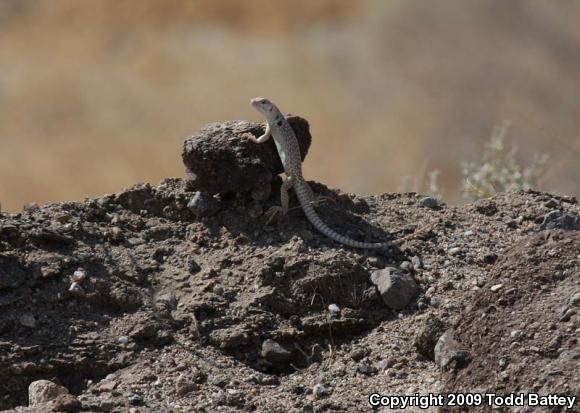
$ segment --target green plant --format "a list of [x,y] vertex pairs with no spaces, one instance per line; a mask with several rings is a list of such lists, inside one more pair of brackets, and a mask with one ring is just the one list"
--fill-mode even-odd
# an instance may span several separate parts
[[506,150],[504,142],[510,127],[510,122],[503,122],[492,134],[490,141],[486,145],[481,160],[476,162],[462,162],[462,172],[464,179],[463,187],[465,196],[474,199],[489,197],[498,192],[505,192],[531,188],[538,188],[548,159],[548,154],[535,155],[534,159],[527,165],[518,164],[515,157],[516,149]]

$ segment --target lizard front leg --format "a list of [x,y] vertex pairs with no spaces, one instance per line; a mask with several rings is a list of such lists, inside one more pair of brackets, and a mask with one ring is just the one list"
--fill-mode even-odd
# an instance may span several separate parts
[[270,126],[269,123],[266,123],[266,129],[264,134],[257,138],[254,137],[251,133],[247,133],[246,136],[251,140],[256,143],[263,143],[267,141],[271,136]]
[[270,223],[275,216],[279,214],[284,217],[287,213],[289,208],[289,199],[288,190],[292,188],[294,182],[291,176],[288,176],[286,180],[284,180],[281,186],[280,191],[281,206],[274,206],[269,209],[265,214],[269,216],[266,222],[266,225]]

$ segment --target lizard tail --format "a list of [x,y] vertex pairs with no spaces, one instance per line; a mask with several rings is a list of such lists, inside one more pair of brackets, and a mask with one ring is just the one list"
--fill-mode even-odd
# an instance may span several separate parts
[[395,245],[394,243],[390,242],[372,243],[357,241],[337,233],[321,220],[311,204],[310,193],[306,187],[300,183],[296,182],[294,186],[298,199],[307,218],[316,229],[326,236],[340,243],[351,247],[365,249],[383,249]]

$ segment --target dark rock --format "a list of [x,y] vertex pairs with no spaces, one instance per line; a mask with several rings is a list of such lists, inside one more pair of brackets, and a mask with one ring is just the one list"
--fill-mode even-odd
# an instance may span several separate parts
[[481,199],[476,201],[473,205],[475,210],[480,213],[487,216],[491,216],[495,214],[498,210],[496,204],[492,201],[488,199]]
[[422,199],[421,198],[420,205],[422,206],[431,209],[439,209],[440,207],[438,200],[436,198],[428,196]]
[[285,364],[289,362],[291,358],[291,352],[286,349],[274,340],[268,339],[263,342],[261,352],[261,356],[266,360],[271,363],[275,365]]
[[454,330],[449,329],[439,338],[434,350],[434,359],[436,364],[444,371],[453,370],[457,370],[465,367],[469,363],[471,358],[469,352],[456,340]]
[[67,245],[75,243],[75,240],[71,237],[68,236],[49,229],[44,228],[30,232],[30,238],[38,243],[57,244],[63,245]]
[[385,304],[390,308],[397,310],[405,308],[418,294],[418,288],[416,283],[411,276],[402,272],[398,269],[393,267],[384,268],[386,269],[373,271],[371,275],[371,281],[378,289]]
[[214,215],[219,209],[219,204],[217,200],[212,196],[202,192],[196,191],[193,196],[187,205],[187,207],[192,213],[198,217],[206,217]]
[[[283,168],[272,139],[263,144],[256,144],[244,136],[249,133],[257,137],[263,134],[265,125],[261,123],[252,123],[244,121],[230,121],[221,123],[214,123],[207,125],[196,135],[186,138],[183,145],[182,158],[186,169],[188,181],[188,187],[211,194],[234,192],[249,192],[255,189],[263,188],[271,182],[273,177],[283,172]],[[296,134],[300,147],[303,161],[305,157],[311,142],[308,122],[303,118],[292,116],[288,120]]]
[[424,320],[415,338],[413,343],[418,353],[430,360],[434,360],[435,355],[434,350],[438,340],[444,333],[446,326],[440,319],[432,315]]
[[542,223],[540,227],[541,230],[552,229],[577,230],[580,230],[580,216],[578,215],[568,214],[558,210],[553,211],[545,215]]

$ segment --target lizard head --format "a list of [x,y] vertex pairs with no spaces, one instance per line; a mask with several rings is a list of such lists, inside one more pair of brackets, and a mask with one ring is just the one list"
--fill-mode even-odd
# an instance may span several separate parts
[[255,98],[251,100],[251,105],[268,119],[275,117],[277,113],[276,107],[268,99],[262,98]]

